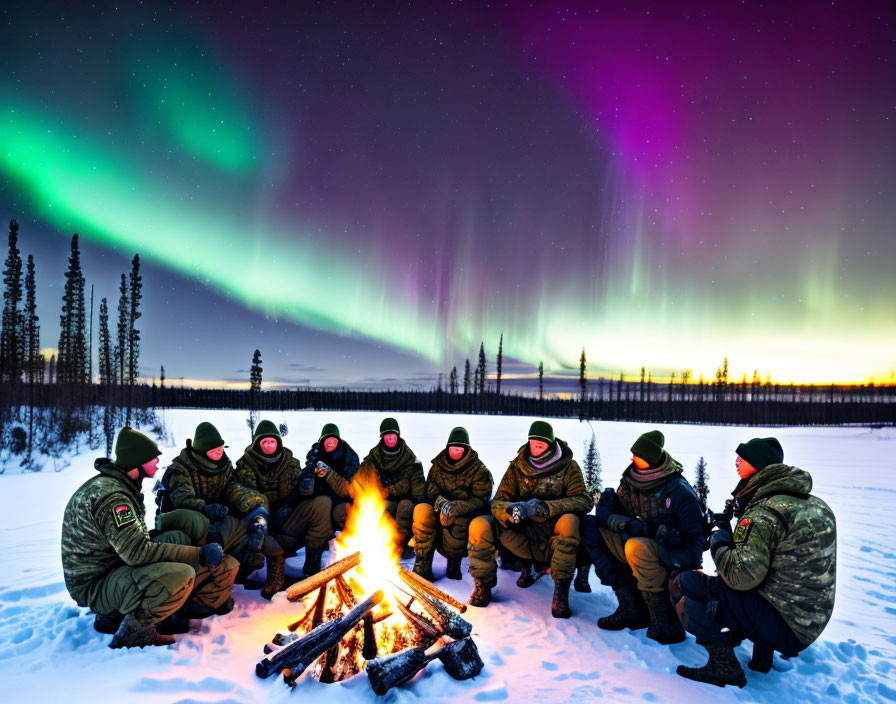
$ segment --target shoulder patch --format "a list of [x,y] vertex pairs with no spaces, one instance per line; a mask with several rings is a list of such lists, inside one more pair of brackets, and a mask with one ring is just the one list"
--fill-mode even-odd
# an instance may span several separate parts
[[733,539],[735,543],[739,543],[743,542],[747,539],[752,527],[752,520],[749,518],[743,518],[737,525],[733,535]]
[[114,506],[112,510],[116,528],[121,528],[136,521],[136,514],[133,508],[127,504],[120,504],[115,506]]

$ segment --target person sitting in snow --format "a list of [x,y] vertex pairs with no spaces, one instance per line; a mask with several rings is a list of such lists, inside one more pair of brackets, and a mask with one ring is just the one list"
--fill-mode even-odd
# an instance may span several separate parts
[[462,427],[456,427],[450,432],[445,449],[434,458],[427,477],[425,490],[428,503],[417,503],[413,515],[413,530],[416,558],[413,571],[429,580],[433,580],[432,567],[433,554],[437,547],[447,558],[446,578],[461,580],[461,561],[466,554],[469,524],[475,516],[488,514],[493,482],[491,474],[470,445],[468,432]]
[[307,454],[303,477],[315,477],[314,495],[328,496],[332,503],[331,521],[333,530],[342,530],[345,525],[348,509],[352,502],[351,483],[359,468],[359,457],[350,445],[342,439],[338,426],[332,423],[328,423],[323,426],[318,442],[314,443]]
[[62,563],[66,587],[77,604],[88,608],[96,614],[95,627],[98,632],[114,634],[109,648],[171,645],[175,639],[158,631],[156,627],[178,611],[197,618],[224,612],[229,608],[233,581],[239,565],[218,543],[196,544],[203,541],[209,527],[208,518],[188,511],[175,511],[164,517],[160,531],[152,539],[145,523],[145,508],[141,487],[143,478],[155,476],[161,452],[154,441],[127,426],[117,435],[114,462],[106,458],[95,460],[97,475],[87,480],[73,495],[64,511],[61,545]]
[[[261,420],[254,434],[253,441],[236,464],[236,475],[241,484],[261,494],[264,509],[270,513],[269,533],[274,536],[286,555],[293,555],[304,543],[305,557],[302,573],[306,578],[320,571],[322,556],[333,533],[331,522],[331,499],[327,496],[313,496],[314,477],[302,477],[302,466],[290,450],[282,445],[282,438],[276,425],[271,420]],[[282,570],[282,562],[275,567]]]
[[230,459],[225,452],[226,445],[217,428],[211,422],[202,422],[196,427],[193,439],[187,439],[186,445],[165,472],[156,496],[162,521],[169,511],[184,509],[206,516],[211,523],[209,535],[223,546],[225,551],[239,560],[241,567],[236,579],[236,583],[245,584],[249,574],[263,565],[263,554],[268,560],[267,582],[262,589],[262,596],[269,599],[283,587],[283,550],[276,541],[266,536],[267,516],[262,495],[239,482]]
[[618,489],[607,488],[600,496],[595,513],[584,518],[583,542],[602,583],[612,588],[619,602],[615,613],[597,620],[599,628],[611,630],[648,628],[646,636],[665,645],[684,641],[685,634],[671,605],[667,584],[668,572],[701,567],[704,542],[703,512],[696,493],[682,474],[682,466],[664,450],[664,436],[659,430],[653,430],[641,435],[631,447],[632,461],[624,472]]
[[575,569],[580,537],[579,529],[580,517],[591,509],[593,502],[586,489],[582,472],[567,444],[554,436],[552,426],[544,421],[535,421],[530,427],[527,444],[523,445],[503,476],[492,503],[492,515],[474,518],[469,527],[469,571],[476,584],[469,600],[470,605],[485,606],[491,601],[491,590],[496,584],[496,547],[499,541],[525,563],[516,585],[525,588],[534,583],[532,567],[534,561],[543,572],[549,562],[555,586],[551,610],[554,618],[569,618],[571,614],[568,601],[569,589]]
[[744,637],[754,642],[751,670],[765,673],[770,671],[775,650],[793,657],[817,639],[830,619],[834,607],[836,560],[836,521],[828,504],[811,494],[813,480],[808,472],[783,463],[783,450],[777,438],[753,438],[737,447],[736,469],[740,480],[733,492],[736,526],[733,530],[726,516],[716,514],[716,529],[710,537],[710,549],[719,577],[708,576],[698,571],[684,572],[672,580],[671,591],[682,623],[710,653],[707,665],[697,668],[678,666],[677,673],[686,678],[719,686],[731,685],[743,687],[747,681],[733,649]]
[[412,521],[415,504],[426,501],[423,467],[400,433],[399,423],[393,418],[385,418],[380,425],[380,441],[363,460],[360,471],[375,471],[380,484],[387,491],[386,506],[389,513],[396,519],[399,547],[404,551],[412,534]]

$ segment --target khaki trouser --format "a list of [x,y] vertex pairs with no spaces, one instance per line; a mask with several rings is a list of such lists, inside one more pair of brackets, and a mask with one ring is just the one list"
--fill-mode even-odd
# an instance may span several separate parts
[[623,535],[602,527],[598,530],[610,551],[617,560],[629,566],[638,582],[638,588],[643,591],[654,592],[662,592],[666,589],[667,570],[660,564],[658,545],[655,540],[641,537],[633,537],[626,540]]
[[333,506],[332,510],[331,519],[332,526],[334,531],[337,530],[341,531],[345,528],[348,512],[352,504],[348,502],[341,502]]
[[425,556],[437,549],[445,556],[451,558],[466,556],[469,530],[469,525],[473,517],[467,516],[456,517],[450,526],[442,526],[439,515],[431,505],[423,503],[415,505],[413,512],[413,534],[415,542],[415,552],[417,556]]
[[497,567],[497,540],[520,559],[546,563],[549,559],[553,580],[571,579],[575,571],[577,551],[580,542],[579,519],[575,514],[564,514],[556,519],[548,519],[543,522],[527,521],[521,524],[502,525],[492,516],[482,516],[474,518],[469,527],[468,551],[470,575],[491,586],[496,583]]
[[305,547],[315,549],[325,548],[333,534],[331,522],[331,510],[332,502],[329,496],[317,496],[299,502],[287,518],[278,525],[273,526],[272,533],[287,556],[295,554],[296,550],[304,543]]
[[[135,567],[123,565],[111,571],[102,581],[94,602],[89,605],[93,612],[104,615],[133,612],[135,620],[141,625],[157,623],[178,610],[188,599],[209,610],[215,610],[230,598],[234,579],[239,565],[233,557],[226,555],[217,567],[193,567],[184,563],[164,562]],[[197,513],[189,510],[172,511],[160,525],[169,529],[153,537],[154,542],[190,545],[204,524],[188,514]],[[206,518],[204,533],[209,524]],[[180,531],[173,528],[180,525]]]
[[406,545],[412,535],[412,530],[414,507],[414,502],[410,499],[402,499],[398,501],[386,500],[386,509],[395,519],[399,536],[399,541],[402,546]]

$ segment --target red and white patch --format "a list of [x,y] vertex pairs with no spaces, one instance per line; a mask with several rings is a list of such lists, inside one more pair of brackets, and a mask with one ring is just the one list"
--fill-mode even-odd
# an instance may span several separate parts
[[116,527],[121,528],[137,520],[136,514],[133,508],[127,504],[122,504],[114,507],[113,510],[113,515]]
[[744,518],[738,523],[734,532],[733,539],[735,543],[744,542],[747,538],[752,527],[752,520],[749,518]]

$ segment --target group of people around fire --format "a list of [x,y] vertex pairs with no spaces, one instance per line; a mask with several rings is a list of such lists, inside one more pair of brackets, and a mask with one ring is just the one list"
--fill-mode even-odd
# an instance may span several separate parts
[[[708,650],[709,660],[702,668],[678,667],[680,676],[721,686],[747,683],[733,648],[747,638],[754,643],[750,669],[768,673],[776,650],[786,657],[795,656],[818,638],[833,613],[837,527],[829,506],[813,494],[810,473],[785,463],[783,449],[776,438],[753,438],[735,448],[738,481],[728,513],[708,513],[656,429],[643,434],[631,445],[632,458],[617,487],[592,497],[568,443],[556,437],[549,422],[535,421],[493,494],[493,478],[461,426],[451,430],[445,448],[432,460],[428,475],[391,417],[381,422],[378,441],[362,462],[334,423],[326,424],[302,463],[283,443],[280,427],[265,419],[256,426],[252,442],[233,465],[224,439],[214,425],[203,421],[157,483],[155,528],[147,528],[141,483],[156,474],[161,451],[150,438],[128,427],[118,432],[114,459],[96,459],[97,474],[82,485],[67,504],[63,521],[62,558],[66,586],[75,601],[95,613],[95,629],[112,635],[111,648],[172,644],[174,634],[188,632],[191,620],[232,611],[234,582],[269,599],[294,581],[317,573],[331,537],[345,526],[359,476],[374,472],[396,526],[400,550],[414,555],[414,572],[433,581],[433,554],[438,550],[447,559],[446,578],[460,580],[465,556],[474,585],[469,605],[486,608],[497,583],[498,566],[520,572],[516,585],[525,589],[546,573],[555,583],[550,613],[556,618],[570,618],[569,591],[590,592],[590,567],[619,600],[616,610],[596,621],[602,630],[646,629],[647,637],[665,645],[684,641],[686,629]],[[286,576],[285,559],[304,546],[302,576]],[[718,576],[701,571],[707,548]],[[264,582],[252,576],[266,565]]]

